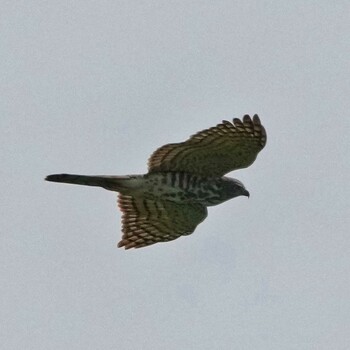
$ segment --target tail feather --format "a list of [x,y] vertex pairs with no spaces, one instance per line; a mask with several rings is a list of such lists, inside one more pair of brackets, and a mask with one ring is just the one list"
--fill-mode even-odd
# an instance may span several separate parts
[[123,187],[123,181],[128,177],[120,176],[88,176],[84,175],[62,174],[54,174],[46,177],[45,179],[46,181],[64,183],[91,186],[95,186],[102,187],[109,190],[116,191],[120,191]]

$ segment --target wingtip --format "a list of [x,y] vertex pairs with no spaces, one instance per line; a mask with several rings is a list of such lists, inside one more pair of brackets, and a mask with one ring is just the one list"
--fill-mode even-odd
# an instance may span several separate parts
[[135,246],[135,242],[129,242],[128,240],[124,239],[123,239],[117,243],[117,248],[125,248],[123,249],[127,250],[134,247]]
[[256,124],[262,125],[261,124],[261,122],[259,117],[258,114],[254,114],[253,118],[253,122]]

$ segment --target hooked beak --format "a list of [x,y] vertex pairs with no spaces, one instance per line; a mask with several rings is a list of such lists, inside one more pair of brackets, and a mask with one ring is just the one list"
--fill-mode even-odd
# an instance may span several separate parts
[[243,195],[248,197],[249,198],[250,197],[250,193],[246,190],[245,191],[243,194]]

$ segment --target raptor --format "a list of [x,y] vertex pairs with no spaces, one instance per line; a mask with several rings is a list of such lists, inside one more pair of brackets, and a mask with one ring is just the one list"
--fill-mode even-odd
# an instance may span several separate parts
[[239,180],[223,176],[229,172],[250,166],[255,160],[258,154],[264,147],[266,143],[266,133],[257,114],[252,117],[245,115],[242,119],[234,118],[232,122],[224,121],[214,127],[198,132],[184,142],[167,144],[156,150],[151,156],[148,162],[148,173],[141,175],[111,176],[94,176],[63,174],[56,174],[47,176],[46,181],[101,187],[111,191],[118,192],[118,201],[119,207],[122,212],[122,239],[117,245],[126,249],[144,247],[160,242],[166,242],[193,233],[196,228],[207,216],[207,207],[220,204],[230,199],[240,196],[249,196],[249,192]]

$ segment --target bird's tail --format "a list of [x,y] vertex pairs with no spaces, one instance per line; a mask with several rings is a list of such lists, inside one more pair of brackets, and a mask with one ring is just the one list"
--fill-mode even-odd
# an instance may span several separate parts
[[89,186],[96,186],[105,188],[105,189],[119,192],[128,187],[127,185],[129,178],[128,176],[88,176],[84,175],[62,174],[54,174],[46,177],[45,179],[46,181],[73,184]]

